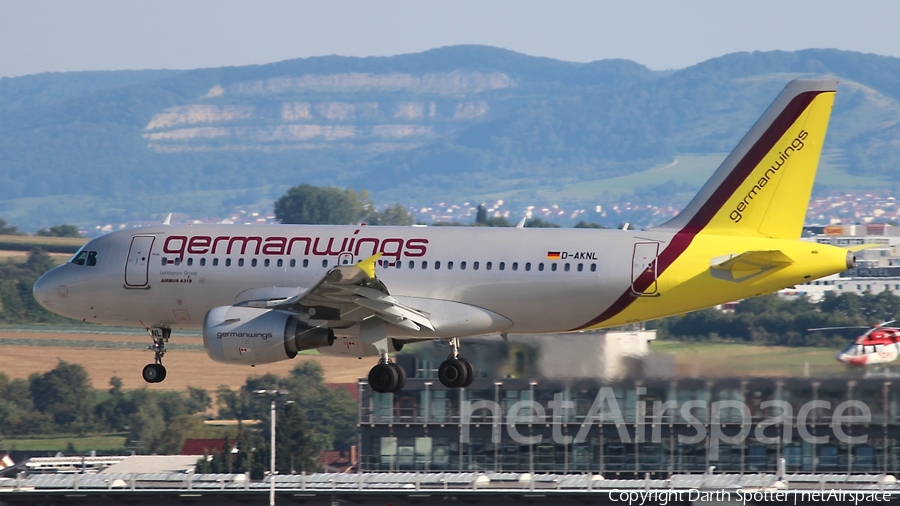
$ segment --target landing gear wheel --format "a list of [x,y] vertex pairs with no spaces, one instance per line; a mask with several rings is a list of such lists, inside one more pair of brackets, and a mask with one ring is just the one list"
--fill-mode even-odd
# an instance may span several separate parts
[[160,364],[149,364],[144,367],[142,372],[142,376],[145,381],[149,383],[156,383],[160,382],[164,380],[166,376],[166,371],[165,367]]
[[390,363],[389,365],[394,368],[397,374],[398,378],[397,384],[394,389],[390,390],[394,393],[397,393],[401,391],[405,385],[407,377],[406,371],[396,363]]
[[467,370],[467,379],[461,387],[465,388],[469,387],[475,379],[475,370],[473,364],[468,360],[464,358],[458,358],[459,361],[463,363]]
[[440,364],[438,374],[439,380],[446,388],[459,388],[465,385],[469,378],[469,368],[460,360],[456,358],[449,358]]
[[378,393],[388,393],[394,391],[398,384],[400,378],[399,374],[392,363],[379,363],[372,368],[368,376],[368,381],[371,388]]

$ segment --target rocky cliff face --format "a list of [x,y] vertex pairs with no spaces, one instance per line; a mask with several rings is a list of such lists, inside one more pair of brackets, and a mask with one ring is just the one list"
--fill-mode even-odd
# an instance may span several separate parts
[[213,86],[194,103],[168,108],[154,115],[144,128],[142,134],[149,148],[157,152],[256,150],[260,151],[352,148],[356,151],[371,154],[408,151],[444,135],[451,134],[485,118],[491,110],[489,92],[515,86],[515,81],[503,72],[454,71],[416,75],[408,73],[347,73],[281,77]]

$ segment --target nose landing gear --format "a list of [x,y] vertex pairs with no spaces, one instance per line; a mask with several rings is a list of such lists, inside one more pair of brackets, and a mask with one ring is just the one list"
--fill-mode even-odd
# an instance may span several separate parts
[[142,371],[142,377],[148,383],[155,383],[162,382],[166,377],[166,369],[162,364],[162,358],[166,352],[166,346],[171,334],[171,329],[167,328],[153,328],[148,330],[153,340],[153,344],[147,348],[155,353],[154,363],[146,365]]

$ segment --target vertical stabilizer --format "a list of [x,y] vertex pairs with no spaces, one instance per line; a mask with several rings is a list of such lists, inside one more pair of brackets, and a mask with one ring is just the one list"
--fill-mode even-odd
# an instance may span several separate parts
[[732,235],[795,239],[800,237],[836,91],[837,81],[833,79],[817,80],[796,80],[789,83],[769,108],[734,149],[681,214],[654,229],[671,230],[692,234]]

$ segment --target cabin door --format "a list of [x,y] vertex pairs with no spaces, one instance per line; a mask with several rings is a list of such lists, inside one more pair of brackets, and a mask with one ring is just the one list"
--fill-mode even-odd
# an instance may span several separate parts
[[631,289],[633,294],[639,296],[651,296],[657,294],[657,277],[658,273],[657,269],[659,248],[659,242],[637,242],[634,246],[632,265],[632,272]]
[[125,282],[126,288],[143,288],[148,286],[148,275],[150,255],[155,236],[135,236],[132,240],[127,259],[125,270]]

